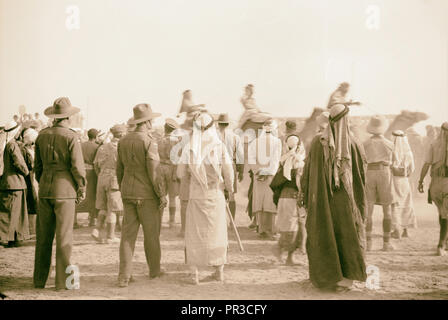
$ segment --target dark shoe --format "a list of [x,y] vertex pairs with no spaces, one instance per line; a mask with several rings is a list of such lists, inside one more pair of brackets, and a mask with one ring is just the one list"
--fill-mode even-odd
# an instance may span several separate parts
[[45,288],[45,284],[41,285],[43,284],[34,284],[34,288],[39,289],[44,289]]
[[127,279],[120,279],[118,282],[118,286],[122,288],[127,287],[128,287],[129,283],[129,280]]
[[445,248],[441,247],[440,245],[437,249],[437,256],[444,256],[446,255]]
[[15,246],[15,241],[8,241],[7,246],[6,244],[5,248],[14,248]]
[[153,279],[159,278],[165,275],[166,274],[165,271],[161,270],[156,274],[154,275],[150,275],[150,279],[152,280]]
[[[401,239],[401,238],[400,234],[398,230],[394,230],[391,234],[391,237],[395,239]],[[404,232],[403,233],[404,235]]]
[[404,238],[409,238],[409,235],[407,229],[404,229],[402,235],[400,235]]
[[292,254],[288,254],[288,256],[285,264],[288,266],[294,266],[295,264],[295,260],[294,262],[293,256]]

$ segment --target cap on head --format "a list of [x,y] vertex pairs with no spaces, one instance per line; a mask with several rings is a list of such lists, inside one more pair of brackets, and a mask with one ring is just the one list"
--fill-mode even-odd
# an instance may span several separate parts
[[287,120],[289,121],[286,121],[285,125],[287,130],[292,131],[296,130],[297,126],[296,122],[292,120]]
[[96,139],[99,133],[100,132],[96,129],[92,128],[93,129],[89,129],[87,135],[88,133],[88,138],[91,139]]
[[114,137],[125,134],[127,131],[127,126],[125,125],[119,124],[115,124],[110,130]]
[[180,127],[178,123],[173,119],[171,118],[167,118],[165,122],[165,128],[172,130],[175,130],[179,128]]

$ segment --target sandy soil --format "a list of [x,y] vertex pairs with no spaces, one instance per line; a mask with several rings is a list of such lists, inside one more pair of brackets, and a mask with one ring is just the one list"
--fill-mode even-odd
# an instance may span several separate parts
[[[395,252],[382,252],[381,223],[382,213],[378,207],[375,212],[374,241],[374,250],[367,254],[367,264],[379,267],[380,286],[379,290],[368,290],[364,283],[355,283],[355,288],[351,292],[339,294],[322,292],[312,287],[308,279],[308,268],[306,255],[295,254],[296,266],[286,266],[278,262],[271,254],[271,248],[276,242],[258,239],[256,233],[248,229],[249,219],[244,212],[245,200],[240,198],[237,216],[237,223],[244,244],[245,252],[239,252],[233,232],[230,231],[229,263],[225,270],[226,283],[206,282],[196,286],[189,284],[189,271],[184,262],[183,240],[177,236],[180,225],[170,230],[165,223],[161,233],[162,255],[162,265],[168,273],[163,277],[155,280],[149,280],[143,247],[141,229],[136,247],[133,268],[135,281],[127,288],[117,288],[118,260],[118,244],[97,245],[90,236],[91,228],[83,228],[75,230],[72,263],[79,267],[81,277],[80,290],[54,291],[54,269],[47,283],[47,288],[38,290],[32,287],[32,278],[34,254],[34,241],[30,241],[26,246],[8,249],[0,247],[0,290],[11,299],[218,299],[448,299],[448,256],[442,257],[435,256],[438,234],[437,212],[435,207],[428,205],[421,198],[416,205],[419,228],[411,231],[411,238],[398,241],[394,239]],[[204,278],[214,270],[202,270],[200,278]],[[80,222],[87,224],[86,215],[80,214]],[[166,211],[164,219],[169,215]]]

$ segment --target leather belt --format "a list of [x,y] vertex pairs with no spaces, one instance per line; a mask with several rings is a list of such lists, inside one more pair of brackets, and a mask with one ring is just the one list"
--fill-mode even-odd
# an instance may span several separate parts
[[88,170],[94,170],[94,166],[91,164],[85,163],[84,166],[85,164],[85,169]]
[[368,165],[367,169],[370,170],[381,170],[389,167],[389,165],[386,165],[380,162],[376,162],[378,163],[368,163]]

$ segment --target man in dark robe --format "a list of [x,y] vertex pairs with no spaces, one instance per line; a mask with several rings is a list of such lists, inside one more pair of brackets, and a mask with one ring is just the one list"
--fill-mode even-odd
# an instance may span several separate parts
[[334,105],[330,110],[329,125],[321,135],[316,136],[311,145],[301,180],[304,204],[308,212],[306,227],[308,236],[306,245],[309,263],[309,273],[311,281],[317,288],[345,291],[351,286],[353,280],[366,281],[366,269],[364,259],[364,245],[365,239],[364,220],[366,216],[365,177],[365,160],[362,146],[356,142],[350,132],[347,115],[349,110],[345,105]]

